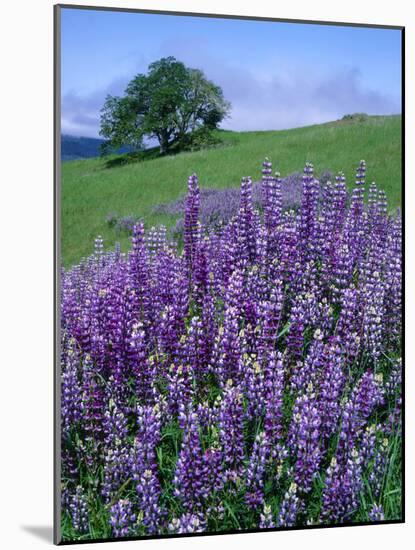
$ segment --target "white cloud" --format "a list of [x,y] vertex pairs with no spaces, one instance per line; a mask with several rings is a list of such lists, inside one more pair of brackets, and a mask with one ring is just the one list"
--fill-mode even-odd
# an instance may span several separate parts
[[[189,66],[202,68],[206,76],[222,87],[225,96],[232,104],[231,117],[223,122],[223,128],[239,131],[256,130],[283,129],[325,122],[339,118],[348,113],[363,112],[370,114],[391,114],[400,112],[399,100],[379,91],[372,90],[363,84],[359,70],[354,67],[344,68],[340,67],[333,74],[325,74],[322,70],[315,72],[308,67],[301,67],[298,63],[291,66],[278,64],[278,71],[271,66],[265,70],[254,72],[241,66],[225,63],[202,48],[192,47],[192,39],[161,45],[160,56],[172,54]],[[122,93],[128,81],[126,77],[113,80],[106,89],[87,96],[81,96],[73,92],[64,95],[62,101],[62,132],[66,133],[89,136],[97,136],[99,132],[99,112],[108,93],[117,95]]]

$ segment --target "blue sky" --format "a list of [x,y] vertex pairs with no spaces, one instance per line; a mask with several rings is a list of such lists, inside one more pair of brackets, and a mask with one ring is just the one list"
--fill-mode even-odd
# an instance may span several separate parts
[[121,95],[134,74],[147,72],[148,63],[171,54],[188,66],[202,69],[207,77],[222,87],[225,96],[232,104],[231,116],[222,123],[223,128],[238,130],[258,130],[290,128],[333,120],[351,112],[365,112],[369,114],[392,114],[401,112],[401,34],[399,30],[332,26],[260,21],[162,15],[62,8],[62,132],[73,135],[97,137],[99,132],[99,112],[107,94]]

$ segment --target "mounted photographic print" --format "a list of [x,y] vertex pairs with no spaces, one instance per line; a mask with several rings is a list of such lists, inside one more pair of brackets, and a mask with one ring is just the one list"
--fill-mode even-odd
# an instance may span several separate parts
[[55,5],[56,341],[55,408],[55,544],[114,540],[404,522],[404,498],[402,317],[403,207],[403,27],[298,21]]

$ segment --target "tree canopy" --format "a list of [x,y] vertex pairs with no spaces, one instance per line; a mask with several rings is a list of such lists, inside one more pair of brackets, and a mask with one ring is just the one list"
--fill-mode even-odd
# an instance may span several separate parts
[[201,70],[189,68],[173,57],[166,57],[150,64],[148,74],[138,74],[129,83],[122,97],[108,95],[101,111],[101,135],[106,138],[109,147],[117,147],[128,145],[138,148],[142,146],[144,137],[157,138],[161,153],[166,153],[174,144],[179,143],[190,133],[200,128],[213,129],[229,114],[230,104],[224,97],[221,88],[206,78]]

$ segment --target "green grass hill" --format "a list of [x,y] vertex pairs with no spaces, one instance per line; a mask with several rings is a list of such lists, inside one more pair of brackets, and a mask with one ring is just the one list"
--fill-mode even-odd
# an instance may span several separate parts
[[224,144],[214,148],[162,157],[151,155],[144,159],[128,163],[122,163],[123,157],[110,157],[110,167],[107,159],[99,158],[69,161],[62,164],[61,211],[61,228],[62,262],[65,267],[69,267],[92,252],[94,237],[102,235],[106,249],[112,247],[116,241],[120,241],[122,249],[128,249],[129,235],[120,235],[106,223],[106,216],[113,211],[122,216],[132,214],[143,219],[147,227],[163,223],[169,226],[176,220],[172,217],[154,214],[151,209],[158,204],[174,200],[185,193],[187,178],[193,171],[198,174],[201,187],[238,187],[242,176],[250,176],[255,180],[260,179],[261,162],[267,156],[282,176],[301,170],[307,160],[314,164],[316,175],[325,169],[337,173],[340,169],[345,173],[349,190],[354,184],[355,169],[361,159],[365,159],[367,164],[367,182],[375,181],[387,194],[391,211],[400,206],[402,181],[401,166],[401,116],[374,116],[359,120],[345,120],[287,130],[243,132],[218,131]]

